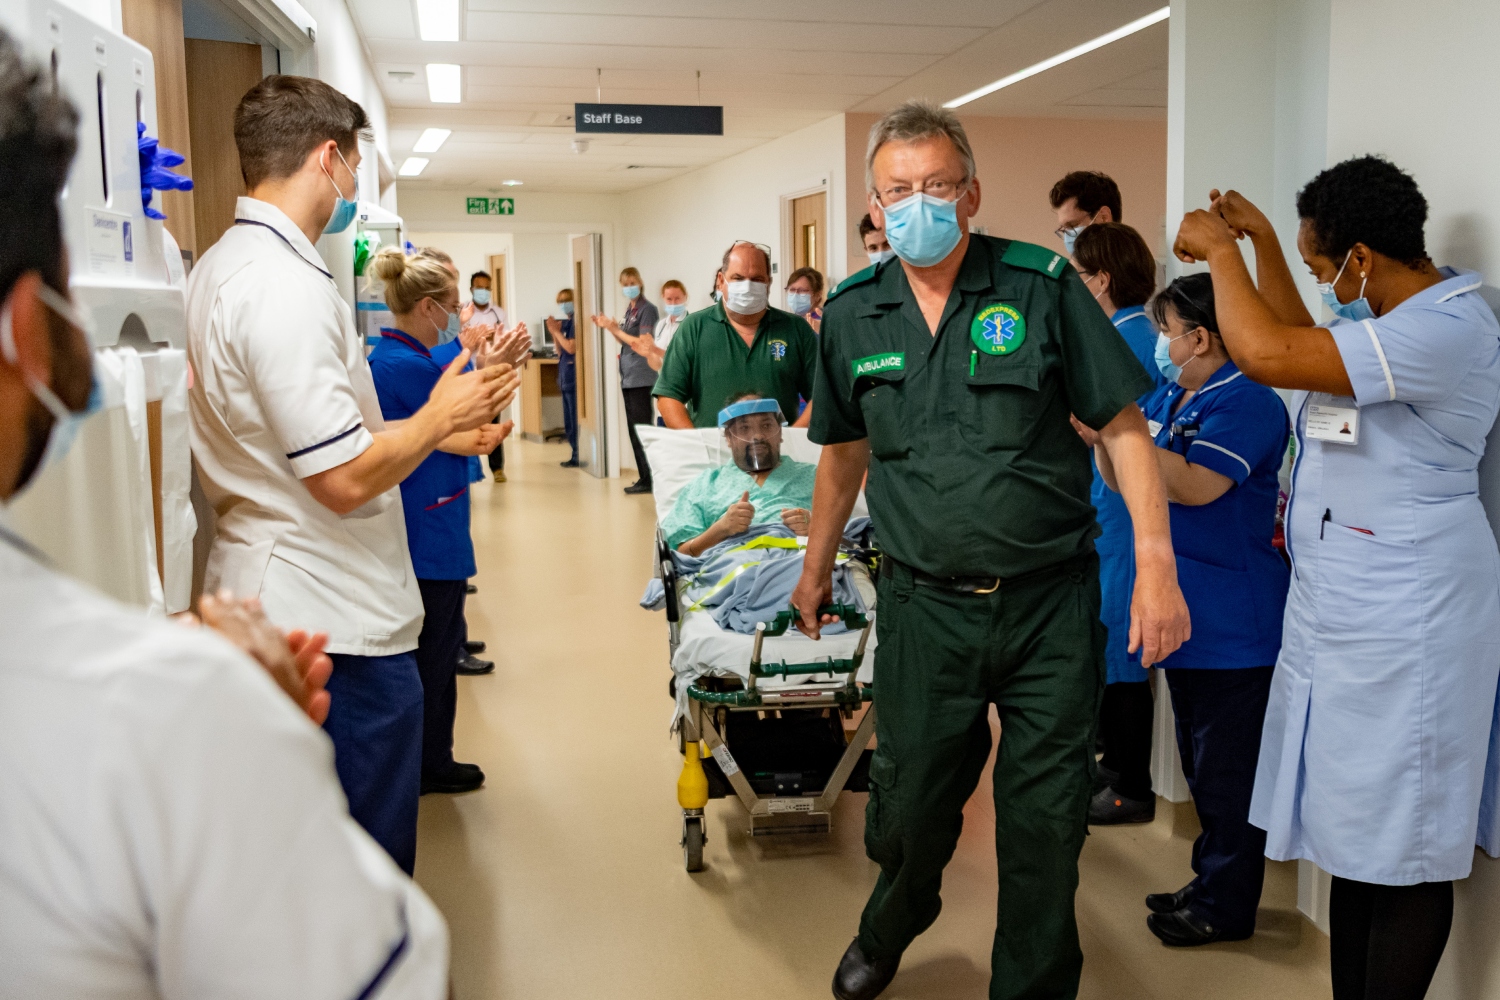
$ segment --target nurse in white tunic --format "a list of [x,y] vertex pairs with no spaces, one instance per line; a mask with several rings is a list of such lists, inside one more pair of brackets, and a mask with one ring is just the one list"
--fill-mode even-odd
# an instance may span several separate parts
[[[1268,857],[1310,860],[1333,875],[1331,958],[1334,1000],[1422,998],[1445,945],[1452,917],[1452,880],[1468,877],[1476,841],[1493,852],[1495,833],[1480,828],[1481,805],[1493,817],[1496,782],[1488,763],[1500,670],[1500,553],[1478,496],[1478,465],[1500,404],[1500,324],[1479,294],[1480,275],[1435,266],[1424,249],[1425,200],[1412,179],[1385,160],[1365,156],[1324,170],[1298,195],[1298,249],[1337,318],[1325,329],[1313,326],[1265,216],[1233,191],[1185,219],[1174,250],[1181,259],[1210,263],[1224,343],[1243,371],[1258,382],[1292,390],[1296,453],[1286,532],[1293,573],[1249,818],[1267,831]],[[1256,290],[1234,240],[1252,237],[1261,287]]]

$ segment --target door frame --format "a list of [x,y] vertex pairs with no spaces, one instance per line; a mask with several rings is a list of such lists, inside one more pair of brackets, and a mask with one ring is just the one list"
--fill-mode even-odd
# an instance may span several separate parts
[[[831,272],[834,261],[831,236],[832,226],[834,188],[831,173],[823,173],[801,186],[779,196],[780,262],[789,266],[785,273],[778,273],[773,263],[773,286],[784,286],[786,274],[790,273],[790,266],[796,257],[796,235],[794,231],[792,202],[798,198],[820,193],[825,195],[823,219],[826,269]],[[829,273],[824,273],[825,283],[830,281]]]
[[[576,358],[578,380],[577,389],[579,462],[583,470],[598,478],[608,478],[610,474],[610,412],[606,362],[608,355],[602,332],[592,321],[591,316],[604,312],[603,259],[603,235],[598,232],[574,234],[569,237],[570,266],[573,273],[575,343],[579,351]],[[587,240],[588,252],[580,258],[580,244]],[[586,267],[586,257],[591,257],[592,269]]]

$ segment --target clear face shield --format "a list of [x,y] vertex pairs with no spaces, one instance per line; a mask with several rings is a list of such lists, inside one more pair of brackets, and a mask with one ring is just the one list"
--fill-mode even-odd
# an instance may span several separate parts
[[782,436],[781,427],[786,424],[779,405],[775,399],[747,399],[731,404],[719,413],[719,425],[725,436],[735,464],[748,475],[771,471],[779,464]]

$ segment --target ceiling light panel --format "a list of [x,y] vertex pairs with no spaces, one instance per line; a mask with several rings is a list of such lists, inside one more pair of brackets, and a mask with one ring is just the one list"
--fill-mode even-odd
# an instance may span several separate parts
[[418,17],[419,35],[423,41],[458,41],[460,37],[460,0],[416,0]]
[[462,98],[462,81],[461,66],[454,64],[426,64],[426,71],[430,100],[435,103],[460,103]]
[[1031,77],[1142,30],[1167,19],[1170,15],[1169,5],[1103,35],[1025,68],[945,103],[944,108],[957,108]]
[[414,177],[420,175],[430,162],[427,158],[419,157],[408,157],[403,162],[398,171],[399,176],[406,177]]
[[421,133],[411,150],[416,153],[432,153],[438,151],[451,134],[451,130],[438,128],[427,128]]

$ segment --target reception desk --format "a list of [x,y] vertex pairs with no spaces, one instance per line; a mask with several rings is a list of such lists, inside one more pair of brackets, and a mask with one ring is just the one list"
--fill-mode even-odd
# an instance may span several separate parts
[[563,430],[561,414],[561,394],[557,382],[557,359],[532,357],[523,370],[521,393],[521,435],[524,440],[541,443],[548,436],[560,436]]

